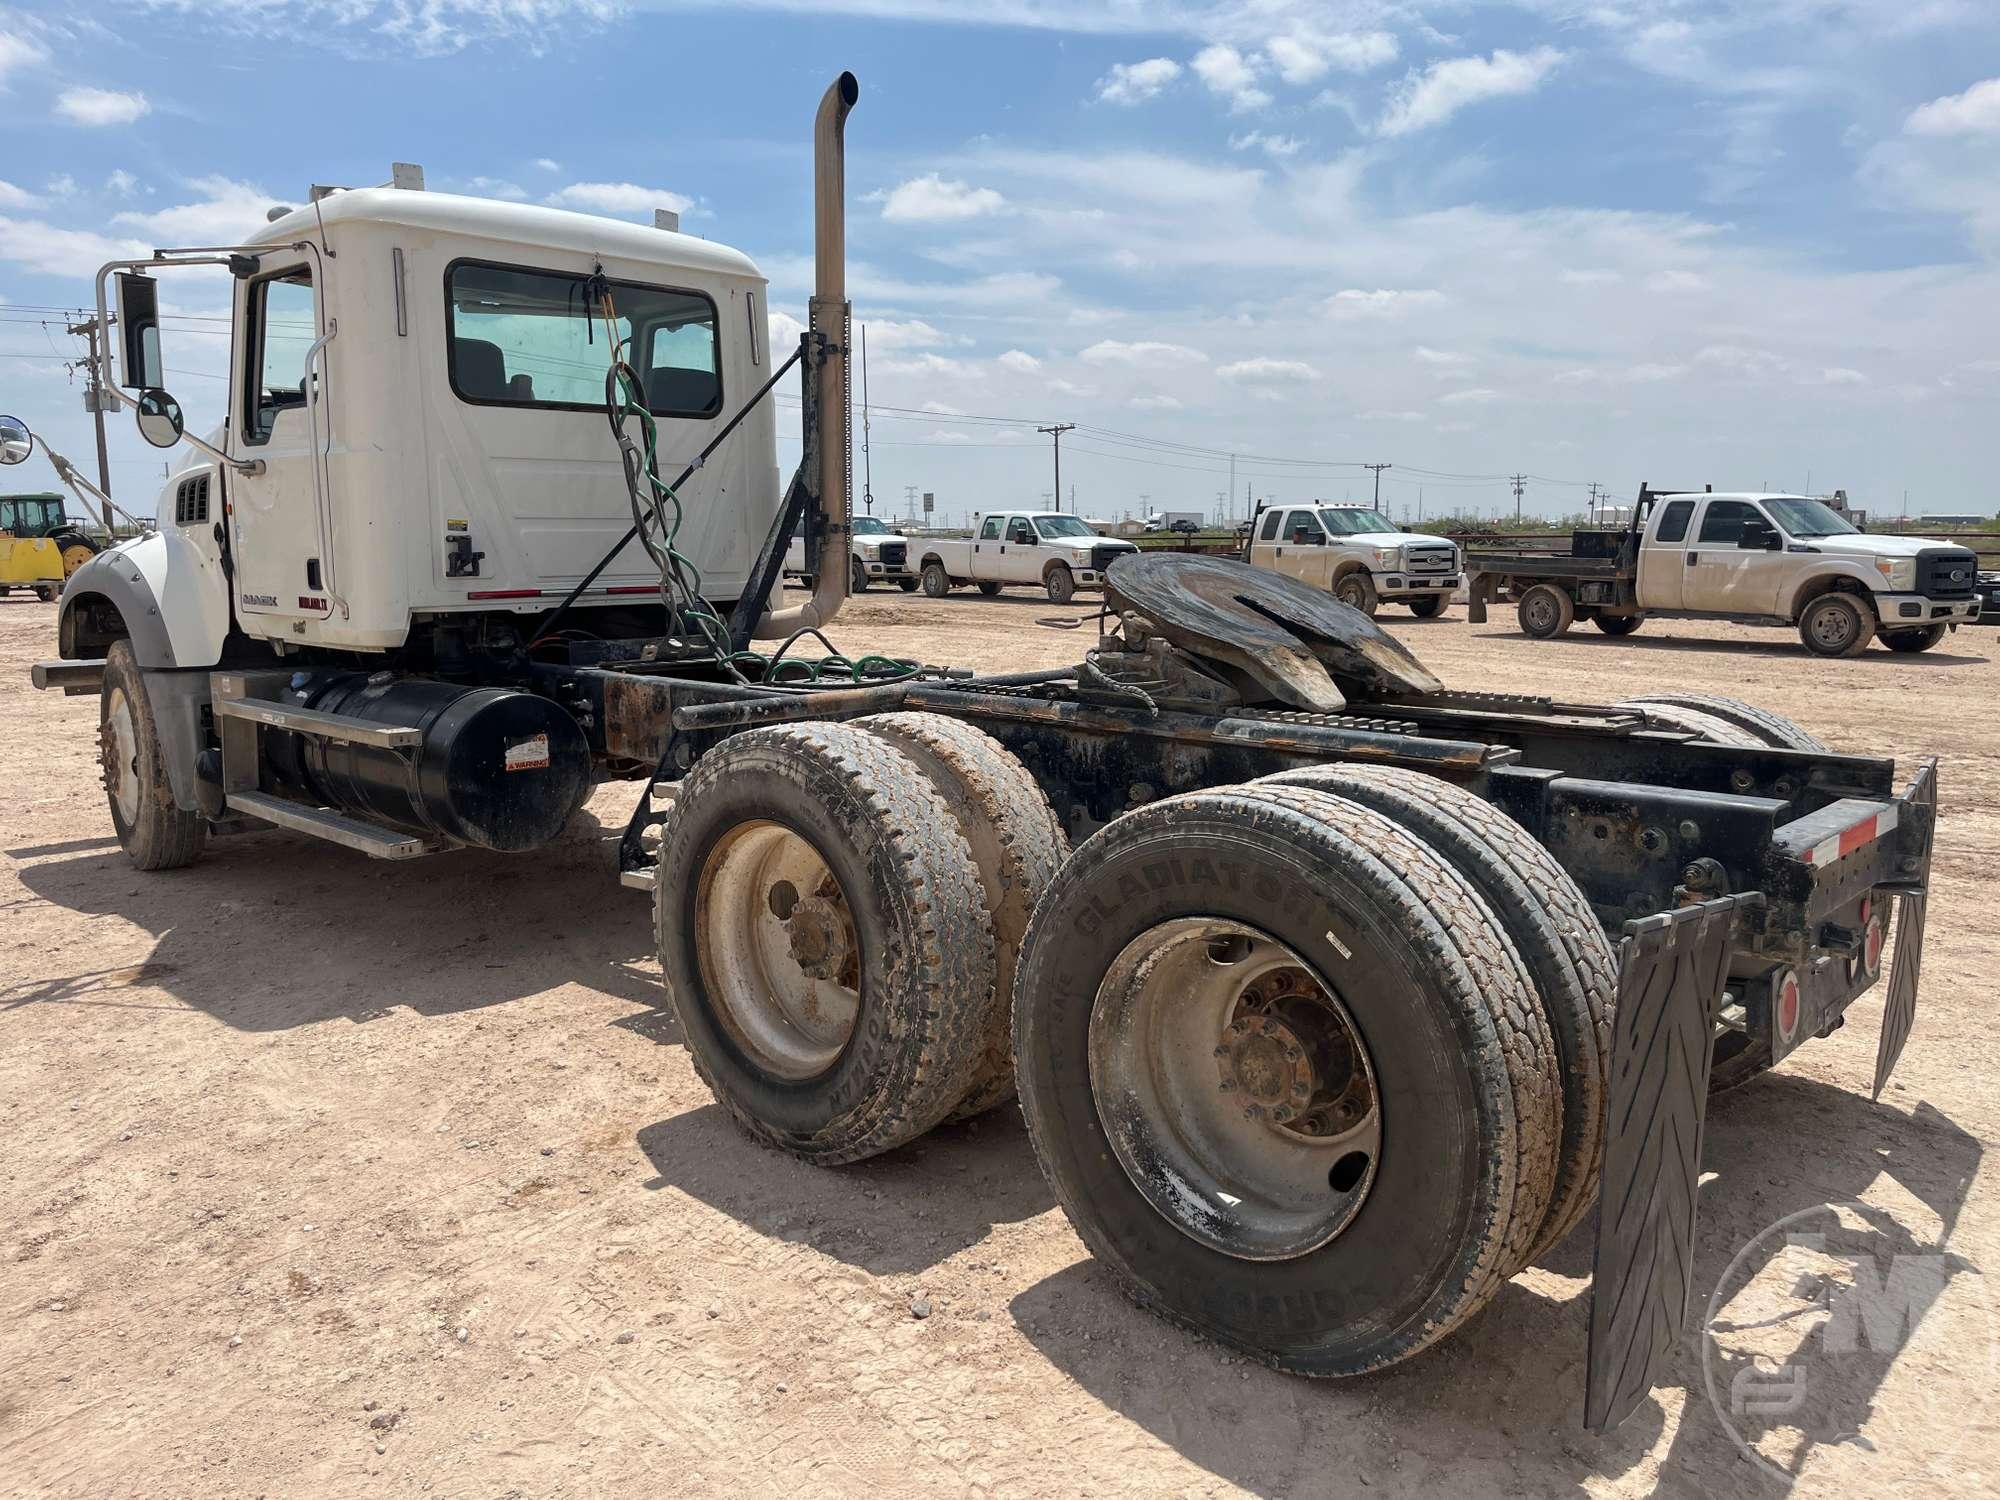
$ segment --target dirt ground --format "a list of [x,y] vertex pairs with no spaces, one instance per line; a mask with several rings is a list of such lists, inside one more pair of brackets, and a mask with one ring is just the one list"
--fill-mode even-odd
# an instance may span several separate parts
[[[469,853],[387,865],[282,832],[218,840],[192,869],[142,876],[115,847],[94,764],[95,701],[32,692],[26,665],[53,652],[54,607],[15,597],[0,606],[0,1492],[37,1495],[574,1494],[1783,1494],[1787,1484],[1739,1452],[1704,1395],[1700,1346],[1690,1337],[1648,1403],[1608,1438],[1581,1427],[1592,1222],[1441,1348],[1384,1375],[1333,1385],[1279,1376],[1184,1335],[1123,1301],[1054,1208],[1012,1107],[860,1167],[818,1171],[758,1148],[731,1128],[694,1075],[659,990],[647,899],[617,886],[611,845],[634,791],[607,786],[557,848],[521,858]],[[1991,741],[2000,635],[1968,629],[1927,656],[1818,662],[1781,633],[1681,623],[1536,645],[1505,620],[1473,628],[1456,607],[1441,621],[1385,620],[1451,685],[1604,700],[1661,685],[1732,693],[1795,716],[1843,751],[1942,756],[1942,822],[1918,1025],[1892,1089],[1869,1103],[1881,988],[1857,1003],[1848,1026],[1711,1110],[1695,1280],[1698,1306],[1741,1246],[1791,1211],[1854,1198],[1894,1246],[1949,1246],[1951,1275],[1899,1357],[1849,1360],[1812,1398],[1836,1407],[1761,1449],[1803,1492],[1994,1492],[1992,1271],[2000,1265],[2000,1206],[1984,1155],[2000,1125],[1992,977],[2000,968],[2000,766]],[[833,632],[841,643],[992,669],[1063,664],[1084,640],[1037,624],[1046,601],[869,594]]]

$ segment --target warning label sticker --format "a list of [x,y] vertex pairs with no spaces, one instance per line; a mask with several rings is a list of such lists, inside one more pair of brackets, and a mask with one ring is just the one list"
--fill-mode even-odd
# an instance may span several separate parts
[[504,753],[504,770],[508,772],[545,768],[550,764],[549,743],[547,733],[539,733],[507,746]]

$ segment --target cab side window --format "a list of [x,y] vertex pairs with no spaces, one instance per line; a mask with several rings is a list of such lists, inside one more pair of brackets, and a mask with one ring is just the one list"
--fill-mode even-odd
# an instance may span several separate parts
[[1036,545],[1036,536],[1030,524],[1024,518],[1016,518],[1008,523],[1006,540],[1011,544],[1022,545]]
[[243,426],[245,442],[261,445],[271,438],[279,412],[303,407],[307,398],[306,356],[318,335],[310,268],[303,267],[254,283],[248,291],[246,397]]
[[1735,545],[1740,541],[1746,521],[1765,521],[1762,511],[1745,501],[1710,501],[1702,518],[1698,540],[1702,544]]
[[1271,542],[1277,538],[1285,512],[1276,508],[1268,512],[1263,522],[1259,537],[1260,542]]
[[1001,517],[989,517],[984,521],[979,534],[979,540],[999,540],[1002,521]]
[[1676,500],[1667,504],[1663,512],[1655,536],[1657,541],[1665,543],[1679,543],[1685,539],[1694,508],[1694,502],[1689,500]]
[[1290,513],[1287,535],[1296,543],[1303,545],[1317,545],[1326,542],[1326,532],[1316,517],[1310,510],[1295,510]]

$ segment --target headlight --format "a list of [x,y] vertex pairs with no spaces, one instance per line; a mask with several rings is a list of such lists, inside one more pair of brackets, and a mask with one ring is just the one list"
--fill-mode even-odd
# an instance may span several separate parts
[[1899,590],[1914,589],[1916,572],[1916,559],[1877,558],[1875,565],[1892,589]]
[[882,543],[872,540],[864,540],[859,543],[863,555],[874,556],[879,554]]
[[1372,552],[1373,561],[1378,565],[1387,566],[1395,566],[1398,560],[1400,548],[1374,548]]

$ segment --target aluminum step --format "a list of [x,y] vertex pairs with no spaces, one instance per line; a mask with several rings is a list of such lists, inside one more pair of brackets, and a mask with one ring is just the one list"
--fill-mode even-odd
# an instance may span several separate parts
[[363,823],[329,809],[315,808],[257,791],[238,791],[227,793],[228,809],[246,813],[276,825],[355,849],[377,859],[413,859],[430,851],[431,846],[420,837]]
[[334,741],[392,749],[411,748],[421,743],[422,731],[415,727],[387,725],[367,720],[292,707],[262,699],[217,696],[212,703],[215,714]]
[[620,872],[620,885],[626,888],[652,893],[657,887],[657,867],[648,867]]

